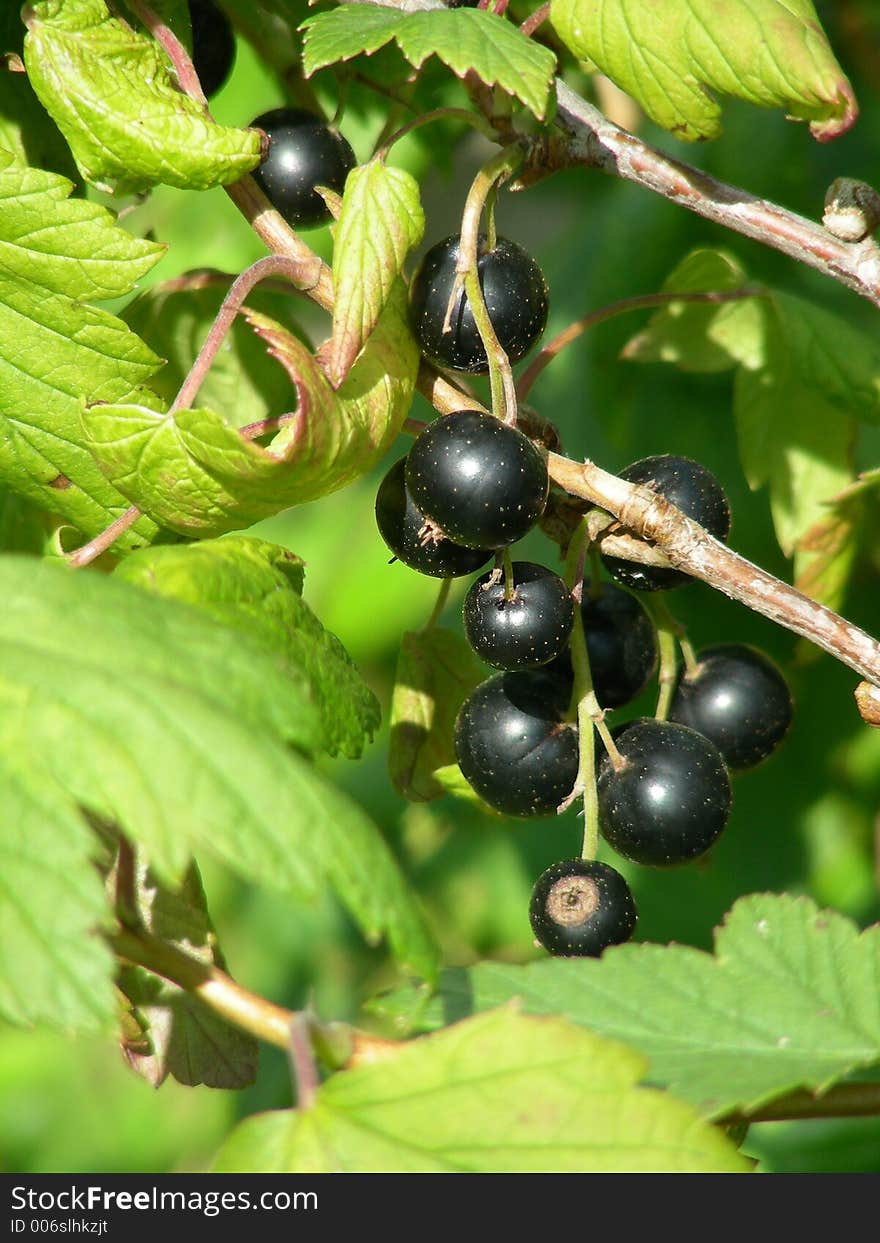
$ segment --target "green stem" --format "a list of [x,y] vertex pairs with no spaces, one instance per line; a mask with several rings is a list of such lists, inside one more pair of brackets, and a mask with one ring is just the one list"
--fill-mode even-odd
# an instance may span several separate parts
[[502,566],[504,577],[505,586],[504,593],[504,599],[505,603],[509,602],[513,599],[515,592],[515,582],[511,556],[509,548],[503,550],[502,559]]
[[431,614],[422,629],[422,633],[429,631],[436,625],[446,605],[449,595],[452,582],[451,578],[442,579],[438,592]]
[[658,674],[659,692],[655,715],[655,719],[662,722],[667,720],[676,683],[678,670],[677,649],[675,637],[666,627],[658,625],[656,630],[659,650],[659,670]]
[[431,122],[442,119],[458,120],[472,126],[491,140],[498,138],[495,129],[481,114],[458,108],[436,108],[409,122],[396,131],[376,149],[374,158],[384,161],[392,146],[411,132]]
[[678,677],[678,664],[677,649],[681,649],[687,673],[691,672],[696,664],[696,656],[692,645],[687,637],[686,629],[671,613],[661,594],[647,598],[646,604],[657,634],[660,660],[658,678],[660,689],[655,717],[659,721],[667,720]]
[[450,301],[450,313],[455,304],[460,286],[457,280],[463,280],[465,293],[488,360],[493,413],[511,426],[516,426],[517,406],[516,391],[509,359],[499,342],[486,306],[478,273],[480,221],[489,196],[505,181],[513,175],[522,162],[523,154],[519,148],[507,147],[501,151],[480,170],[473,182],[463,209],[456,283]]
[[602,712],[595,695],[581,609],[585,562],[590,541],[586,521],[582,520],[570,543],[566,566],[566,581],[570,588],[575,602],[574,621],[570,643],[570,648],[574,678],[572,697],[572,707],[577,716],[579,761],[575,790],[581,792],[584,812],[584,827],[581,856],[586,860],[595,859],[598,852],[599,840],[599,814],[596,784],[594,726],[601,717]]

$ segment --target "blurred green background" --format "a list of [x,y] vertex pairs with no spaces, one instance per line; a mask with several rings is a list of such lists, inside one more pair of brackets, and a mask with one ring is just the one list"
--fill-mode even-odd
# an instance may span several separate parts
[[[856,677],[824,655],[799,650],[791,635],[696,584],[669,599],[697,645],[733,640],[754,643],[772,654],[789,676],[798,705],[795,726],[780,753],[760,769],[737,778],[730,828],[707,862],[666,873],[626,866],[640,911],[638,939],[711,947],[713,928],[739,895],[756,891],[807,893],[865,925],[879,917],[877,866],[880,734],[862,725],[851,701]],[[239,1095],[167,1084],[156,1092],[127,1069],[113,1044],[0,1028],[0,1169],[20,1172],[197,1170],[205,1167],[235,1118],[290,1103],[289,1071],[281,1053],[264,1048],[257,1083]],[[679,260],[696,245],[724,246],[738,257],[753,277],[821,303],[875,333],[877,311],[842,287],[772,252],[723,231],[645,191],[587,171],[573,171],[499,200],[498,228],[533,252],[546,273],[553,301],[547,339],[572,320],[612,300],[656,290]],[[545,866],[579,850],[580,825],[574,810],[555,821],[517,822],[486,819],[458,800],[411,806],[395,794],[387,775],[387,731],[382,731],[361,762],[327,765],[333,777],[367,808],[393,844],[416,886],[450,965],[490,958],[521,962],[535,956],[526,913],[533,880]],[[749,492],[738,463],[732,415],[732,375],[700,377],[618,361],[620,347],[647,319],[643,312],[602,325],[565,352],[539,380],[531,402],[560,427],[566,451],[614,470],[650,453],[675,452],[698,458],[715,472],[732,500],[735,549],[785,578],[791,573],[773,537],[766,494]],[[389,562],[371,517],[377,480],[406,447],[403,440],[377,472],[341,493],[267,522],[253,532],[287,545],[307,561],[306,600],[354,656],[387,713],[401,631],[423,625],[432,607],[437,585]],[[724,137],[709,146],[687,148],[641,122],[640,133],[666,150],[752,192],[818,219],[827,185],[838,175],[877,180],[880,157],[880,19],[871,0],[818,5],[837,54],[853,80],[863,113],[851,134],[825,147],[814,142],[805,127],[743,105],[726,105]],[[354,1018],[364,997],[393,981],[382,953],[367,948],[334,901],[306,910],[240,883],[207,859],[202,866],[212,913],[233,974],[250,988],[292,1008],[311,1002],[324,1018]],[[264,251],[221,190],[199,196],[162,188],[126,218],[127,227],[169,242],[169,251],[144,286],[204,265],[235,273]],[[880,1121],[754,1126],[744,1146],[768,1171],[880,1171]],[[468,183],[490,149],[464,136],[447,166],[438,165],[439,134],[432,128],[396,147],[393,159],[421,177],[427,220],[425,247],[455,230]],[[218,120],[241,125],[285,98],[250,48],[240,40],[234,75],[211,105]],[[843,612],[871,632],[880,633],[880,546],[868,522]],[[384,122],[385,102],[365,90],[352,87],[340,125],[363,160]],[[328,322],[303,302],[296,303],[298,321],[317,344]],[[859,466],[880,465],[880,431],[862,430]],[[540,535],[531,535],[522,554],[556,564],[556,549]],[[436,103],[463,103],[461,88],[436,72]],[[324,73],[317,89],[330,114],[336,107],[334,76]],[[457,628],[464,584],[455,586],[445,622]],[[330,238],[323,229],[308,240],[329,258]],[[652,709],[650,695],[616,717]],[[420,398],[414,415],[428,415]]]

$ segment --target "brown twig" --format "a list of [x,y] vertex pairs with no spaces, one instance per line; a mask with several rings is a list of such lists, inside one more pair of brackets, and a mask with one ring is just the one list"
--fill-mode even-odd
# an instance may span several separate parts
[[735,553],[657,493],[619,479],[590,462],[579,464],[553,453],[549,455],[550,478],[571,494],[582,497],[614,515],[626,527],[648,541],[660,545],[669,562],[780,625],[818,645],[875,685],[880,683],[880,643],[837,614]]
[[176,947],[147,933],[124,930],[108,938],[110,946],[119,957],[141,966],[169,980],[205,1003],[211,1010],[239,1028],[264,1041],[286,1050],[290,1048],[290,1031],[294,1013],[274,1004],[244,988],[218,968],[195,959]]

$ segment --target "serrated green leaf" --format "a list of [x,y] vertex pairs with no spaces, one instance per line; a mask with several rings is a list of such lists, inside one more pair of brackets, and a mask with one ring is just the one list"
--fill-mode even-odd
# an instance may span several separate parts
[[[781,549],[795,558],[795,576],[831,608],[839,605],[853,559],[854,546],[846,541],[849,525],[829,505],[851,480],[856,419],[875,422],[880,418],[880,350],[871,339],[826,310],[778,291],[763,289],[740,301],[716,305],[676,303],[654,314],[645,329],[626,345],[624,357],[640,362],[671,361],[684,370],[713,371],[735,368],[734,407],[741,461],[751,488],[769,485],[771,512]],[[747,289],[743,272],[727,254],[699,250],[686,258],[664,284],[668,292]]]
[[321,750],[357,759],[380,722],[379,705],[336,636],[327,632],[302,599],[303,565],[301,559],[282,547],[249,537],[230,537],[189,546],[148,548],[127,558],[116,570],[116,576],[155,593],[197,607],[221,623],[264,642],[269,650],[306,677],[323,726]]
[[425,631],[405,632],[401,639],[391,709],[391,733],[389,751],[389,770],[394,787],[410,801],[425,801],[441,797],[446,789],[433,778],[435,771],[455,763],[453,729],[456,716],[464,700],[486,677],[485,669],[460,634],[435,626]]
[[[118,318],[26,281],[0,276],[0,482],[38,505],[63,517],[87,536],[97,534],[129,507],[124,497],[107,482],[84,445],[80,419],[80,401],[131,401],[160,361]],[[156,535],[156,525],[148,519],[142,519],[118,541],[120,552],[144,545]]]
[[329,883],[369,938],[386,934],[397,956],[428,977],[435,971],[434,951],[412,899],[383,839],[361,810],[319,774],[303,755],[320,745],[322,730],[305,678],[267,654],[264,647],[174,601],[160,599],[115,578],[71,572],[24,558],[0,558],[0,705],[0,747],[34,751],[69,795],[144,847],[155,873],[170,884],[181,877],[192,855],[206,848],[249,879],[310,900]]
[[73,299],[103,300],[128,294],[138,279],[151,269],[166,250],[162,245],[135,238],[117,226],[111,213],[97,204],[69,196],[74,186],[66,179],[49,172],[12,163],[0,172],[0,267],[8,278],[18,277]]
[[[132,1006],[132,1013],[146,1042],[124,1043],[125,1058],[133,1068],[157,1088],[169,1075],[185,1085],[237,1089],[250,1085],[257,1074],[258,1046],[255,1039],[224,1021],[194,995],[140,967],[126,966],[119,975],[119,987]],[[195,864],[190,865],[179,887],[167,887],[157,880],[142,861],[138,861],[132,883],[134,904],[142,927],[165,944],[173,944],[204,965],[226,968],[208,913],[201,877]],[[108,882],[113,887],[117,873],[113,871]]]
[[[685,946],[629,945],[611,948],[599,960],[553,959],[522,967],[487,963],[445,974],[440,996],[426,1013],[420,993],[410,990],[411,1012],[426,1026],[441,1022],[444,1006],[457,1015],[490,1009],[517,997],[528,1012],[560,1014],[608,1038],[622,1041],[649,1058],[649,1078],[695,1104],[705,1116],[720,1117],[733,1110],[752,1111],[770,1099],[802,1086],[820,1093],[855,1068],[880,1064],[880,926],[860,932],[851,921],[802,897],[757,894],[738,900],[716,933],[715,956]],[[396,1014],[407,1013],[403,998],[397,998]]]
[[40,100],[66,138],[84,179],[109,192],[132,191],[163,183],[181,188],[206,189],[233,182],[260,163],[260,138],[256,131],[221,126],[212,121],[203,108],[180,90],[158,43],[110,15],[104,0],[35,0],[26,11],[28,31],[24,44],[24,57],[29,79]]
[[333,282],[334,286],[333,332],[327,353],[330,380],[337,386],[341,384],[374,328],[402,271],[407,253],[422,240],[425,222],[417,181],[404,170],[386,167],[384,161],[375,159],[351,172],[347,180],[334,242]]
[[690,140],[714,138],[722,131],[716,94],[730,95],[764,107],[782,107],[793,118],[809,120],[813,136],[824,142],[844,133],[859,115],[852,87],[835,58],[810,0],[729,0],[723,5],[714,0],[655,0],[647,5],[626,0],[551,0],[551,23],[573,55],[590,61],[641,104],[651,118],[678,137]]
[[87,408],[82,415],[87,444],[113,485],[159,524],[191,537],[207,537],[246,527],[285,508],[318,498],[345,486],[370,469],[385,453],[409,412],[418,364],[418,350],[405,322],[403,289],[389,301],[369,342],[341,388],[335,394],[318,362],[305,345],[265,316],[247,311],[248,319],[289,374],[298,394],[298,407],[266,449],[243,439],[215,411],[200,409],[163,414],[145,405],[111,404]]
[[25,746],[0,748],[0,968],[0,1016],[16,1024],[46,1023],[70,1031],[110,1030],[116,1010],[112,984],[113,958],[97,931],[109,918],[100,879],[91,859],[95,841],[72,799],[59,787]]
[[[149,380],[149,387],[170,405],[179,390],[207,336],[233,279],[221,272],[193,272],[154,287],[129,304],[120,316],[136,334],[166,361],[164,366]],[[237,315],[199,390],[199,404],[223,412],[225,418],[235,429],[258,422],[288,409],[291,401],[290,377],[269,358],[264,344],[242,317]],[[248,306],[297,331],[290,312],[297,305],[287,292],[275,291],[263,285],[248,294]]]
[[470,8],[401,14],[393,10],[342,4],[336,9],[307,18],[300,28],[305,30],[303,63],[307,75],[336,62],[350,59],[361,53],[371,54],[394,39],[406,59],[418,69],[433,53],[460,77],[472,71],[487,85],[497,85],[522,102],[542,121],[548,114],[556,58],[549,49],[521,35],[508,21],[487,12]]
[[218,1172],[307,1173],[330,1172],[554,1172],[746,1172],[750,1165],[721,1133],[698,1118],[688,1106],[663,1093],[636,1086],[644,1065],[631,1051],[595,1037],[558,1018],[534,1019],[507,1008],[468,1020],[399,1048],[389,1061],[338,1073],[320,1088],[310,1109],[257,1115],[237,1127],[213,1167]]

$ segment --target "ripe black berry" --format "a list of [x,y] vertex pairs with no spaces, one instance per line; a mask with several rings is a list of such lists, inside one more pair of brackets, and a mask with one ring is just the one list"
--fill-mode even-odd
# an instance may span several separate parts
[[407,457],[406,483],[417,507],[451,539],[467,547],[498,548],[509,546],[527,533],[540,517],[546,503],[549,483],[545,458],[524,434],[494,417],[467,410],[436,418],[416,440]]
[[[700,524],[712,535],[720,540],[727,540],[730,528],[730,508],[723,490],[714,475],[699,463],[687,458],[670,455],[658,455],[639,460],[621,472],[620,477],[630,482],[644,485],[662,495],[689,517]],[[622,586],[645,591],[667,590],[693,581],[690,575],[676,569],[642,565],[606,555],[602,560],[609,572]]]
[[[436,365],[474,374],[485,374],[488,370],[487,356],[463,287],[457,295],[449,321],[451,327],[444,331],[450,297],[455,280],[460,238],[454,235],[438,243],[426,253],[412,279],[410,287],[410,320],[413,332],[425,356]],[[478,255],[478,273],[489,316],[499,342],[513,364],[522,359],[540,338],[546,325],[548,310],[548,290],[543,274],[535,261],[517,243],[498,237],[494,248]]]
[[719,751],[706,737],[682,725],[647,719],[633,721],[616,730],[613,738],[625,764],[616,771],[607,754],[600,763],[597,784],[601,832],[610,845],[624,857],[648,865],[670,866],[688,861],[704,853],[717,839],[727,823],[731,800],[730,779]]
[[578,773],[578,746],[576,729],[562,721],[568,706],[568,692],[563,682],[541,670],[526,672],[502,673],[481,684],[462,705],[455,726],[455,753],[463,774],[474,790],[493,808],[510,816],[527,817],[553,813],[573,788]]
[[571,859],[554,864],[539,877],[534,887],[529,909],[530,922],[536,939],[553,955],[598,957],[609,945],[623,943],[630,938],[637,922],[637,910],[627,882],[615,869],[601,862]]
[[227,15],[211,0],[188,0],[192,32],[192,60],[204,94],[209,99],[226,83],[235,58],[236,48],[235,38]]
[[[658,657],[654,627],[644,609],[635,597],[613,584],[603,583],[600,595],[594,599],[590,594],[590,581],[585,579],[581,609],[583,625],[594,691],[601,707],[611,709],[625,705],[640,694],[655,673]],[[573,673],[569,649],[553,664],[552,669],[571,679]]]
[[464,602],[463,615],[465,633],[475,652],[489,665],[502,670],[528,669],[547,664],[565,648],[573,625],[574,605],[570,591],[560,577],[542,565],[526,562],[513,562],[512,567],[514,591],[507,599],[505,577],[493,582],[493,574],[486,574],[472,585]]
[[670,719],[699,731],[717,746],[727,764],[734,769],[744,769],[757,764],[771,754],[784,737],[791,723],[793,710],[790,692],[784,677],[768,657],[756,648],[740,644],[716,645],[702,651],[695,669],[680,679],[670,711]]
[[413,502],[405,485],[404,468],[406,459],[401,459],[387,473],[378,489],[375,508],[377,524],[384,541],[399,560],[411,568],[425,575],[442,578],[468,575],[481,568],[492,555],[492,549],[465,548],[444,538],[437,541],[423,542],[420,535],[425,525],[425,517]]
[[311,228],[326,223],[332,216],[315,187],[321,185],[342,194],[348,174],[356,164],[355,155],[346,139],[317,116],[307,111],[283,107],[258,116],[250,125],[264,131],[268,139],[268,150],[261,164],[252,174],[272,204],[290,225],[299,228]]

